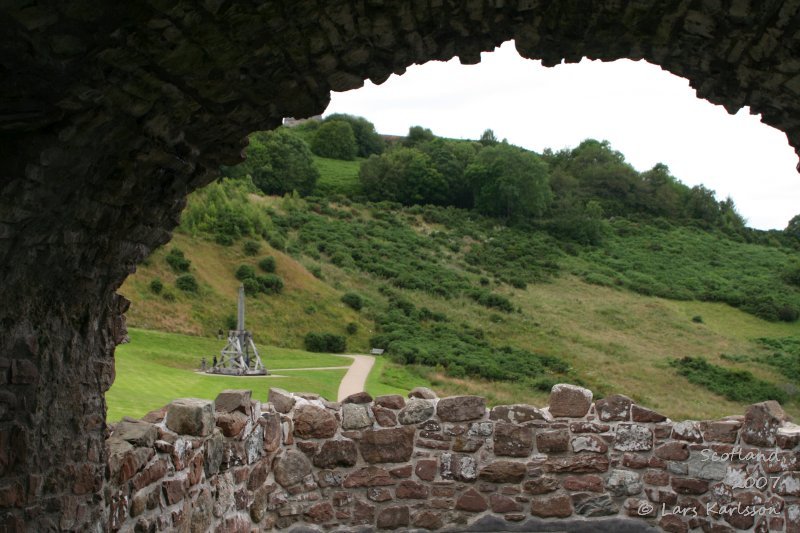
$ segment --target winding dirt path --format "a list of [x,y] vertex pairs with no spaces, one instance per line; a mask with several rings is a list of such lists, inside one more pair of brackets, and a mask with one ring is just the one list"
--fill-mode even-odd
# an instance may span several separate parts
[[340,401],[348,396],[365,390],[366,380],[373,365],[375,360],[374,356],[364,355],[347,355],[344,357],[351,357],[353,361],[341,382],[338,390],[337,401]]

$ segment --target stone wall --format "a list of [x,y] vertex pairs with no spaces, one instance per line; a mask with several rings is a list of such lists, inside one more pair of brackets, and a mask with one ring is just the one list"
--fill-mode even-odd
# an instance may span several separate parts
[[168,242],[189,193],[215,179],[219,165],[239,162],[247,133],[279,126],[284,116],[305,117],[324,112],[330,92],[358,88],[366,78],[378,83],[414,64],[457,57],[464,63],[478,63],[481,53],[513,38],[521,54],[549,65],[582,59],[644,59],[690,80],[698,95],[733,112],[747,105],[767,123],[783,131],[797,152],[800,148],[800,3],[796,0],[587,0],[573,3],[559,0],[413,0],[236,0],[113,2],[98,0],[9,0],[0,7],[0,333],[0,530],[18,531],[88,530],[104,510],[96,503],[95,489],[104,483],[105,393],[114,379],[114,347],[125,327],[122,316],[128,303],[114,292],[150,251]]
[[215,401],[181,399],[139,421],[127,420],[116,424],[109,439],[109,478],[103,492],[103,503],[109,510],[109,531],[244,532],[267,530],[326,531],[360,531],[395,529],[462,531],[705,531],[722,532],[739,530],[800,532],[800,427],[789,422],[777,402],[753,404],[744,415],[703,422],[673,422],[619,394],[592,403],[592,392],[572,385],[555,385],[547,409],[524,405],[487,406],[483,397],[463,396],[439,399],[428,389],[414,389],[408,399],[395,395],[372,398],[364,392],[334,404],[312,394],[293,394],[271,388],[267,405],[251,399],[250,391],[223,391]]

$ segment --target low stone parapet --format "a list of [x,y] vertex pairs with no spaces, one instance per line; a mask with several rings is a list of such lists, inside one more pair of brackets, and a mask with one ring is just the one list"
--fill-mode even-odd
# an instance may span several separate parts
[[364,392],[336,404],[312,394],[295,394],[273,388],[265,405],[251,399],[250,391],[223,391],[215,402],[182,398],[138,421],[127,420],[115,425],[109,439],[109,478],[103,495],[112,531],[255,531],[280,529],[356,531],[360,528],[489,531],[501,524],[519,531],[544,527],[574,531],[732,531],[800,531],[800,428],[790,422],[777,402],[765,402],[749,407],[744,415],[712,421],[673,421],[618,394],[592,402],[591,391],[563,383],[554,387],[547,408],[518,404],[487,408],[485,399],[471,395],[439,399],[427,391],[417,391],[408,399],[395,395],[372,398]]

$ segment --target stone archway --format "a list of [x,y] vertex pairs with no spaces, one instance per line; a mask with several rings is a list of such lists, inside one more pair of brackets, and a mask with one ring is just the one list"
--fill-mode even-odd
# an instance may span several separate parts
[[646,2],[633,0],[570,2],[547,0],[497,0],[386,2],[376,0],[200,2],[113,3],[79,0],[66,4],[50,1],[15,2],[0,9],[0,169],[0,332],[0,523],[10,528],[96,530],[105,522],[96,495],[104,487],[105,392],[113,381],[113,346],[123,333],[126,302],[114,293],[125,278],[152,249],[168,241],[188,193],[212,180],[219,164],[237,162],[247,132],[276,127],[284,116],[308,116],[324,111],[331,90],[355,89],[366,79],[379,82],[415,63],[459,57],[464,64],[480,61],[480,53],[513,38],[522,56],[542,59],[545,65],[582,59],[645,59],[690,80],[700,96],[734,111],[748,104],[767,123],[785,132],[791,145],[800,153],[800,8],[799,2],[730,0]]

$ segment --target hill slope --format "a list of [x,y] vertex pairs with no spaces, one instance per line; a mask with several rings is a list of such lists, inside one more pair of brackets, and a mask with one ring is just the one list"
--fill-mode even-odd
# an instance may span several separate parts
[[[453,208],[411,207],[383,204],[357,204],[245,195],[225,191],[240,185],[223,182],[196,194],[172,243],[154,254],[120,290],[133,301],[128,321],[132,326],[213,337],[235,312],[236,272],[242,263],[258,270],[259,260],[272,255],[285,288],[278,294],[260,294],[248,297],[248,325],[260,343],[299,348],[306,333],[313,331],[346,335],[349,352],[366,351],[374,344],[387,348],[387,363],[378,366],[371,383],[394,390],[410,388],[418,378],[444,393],[479,393],[495,402],[544,402],[551,383],[563,381],[581,382],[599,394],[624,393],[675,418],[705,418],[740,412],[746,401],[726,398],[712,383],[695,383],[670,361],[701,357],[724,372],[750,371],[740,388],[754,390],[765,384],[790,392],[785,398],[786,410],[800,415],[791,369],[800,357],[790,346],[774,359],[775,347],[758,339],[800,337],[799,323],[768,322],[728,305],[697,300],[733,301],[737,293],[746,300],[749,294],[798,298],[797,290],[784,284],[780,275],[796,261],[796,252],[782,248],[738,242],[719,234],[661,224],[636,224],[623,219],[611,222],[611,235],[604,245],[592,247],[563,243],[534,228],[510,228]],[[206,196],[225,193],[232,204],[244,202],[262,217],[262,230],[248,233],[226,246],[199,225],[191,207],[207,201]],[[173,246],[182,250],[200,287],[195,294],[174,288],[178,276],[165,261]],[[356,292],[365,304],[360,313],[341,302],[342,295]],[[160,278],[174,302],[150,289],[153,278]],[[258,244],[255,256],[244,252],[248,239]],[[348,334],[348,324],[355,324],[356,333]]]

